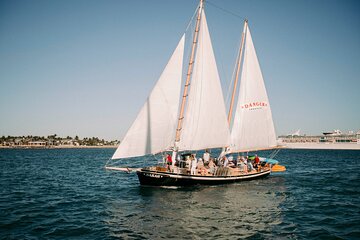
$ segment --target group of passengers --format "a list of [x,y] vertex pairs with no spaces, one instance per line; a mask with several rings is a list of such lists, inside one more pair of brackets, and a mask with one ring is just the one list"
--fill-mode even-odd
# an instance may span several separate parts
[[[192,175],[196,175],[199,173],[202,175],[206,175],[209,173],[213,176],[219,167],[223,167],[238,168],[242,172],[250,172],[254,170],[259,170],[261,166],[259,157],[256,155],[252,157],[246,156],[239,156],[235,158],[231,155],[227,156],[225,155],[221,157],[217,158],[212,158],[210,154],[207,149],[204,153],[202,158],[196,158],[196,154],[189,154],[183,155],[183,159],[181,160],[179,154],[174,164],[175,166],[183,168],[187,168],[188,172]],[[172,171],[173,162],[170,154],[166,154],[166,162],[168,167],[168,171]]]

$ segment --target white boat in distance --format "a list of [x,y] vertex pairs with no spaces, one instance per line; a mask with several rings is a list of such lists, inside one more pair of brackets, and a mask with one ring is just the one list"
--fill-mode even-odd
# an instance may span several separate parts
[[[136,171],[141,185],[171,186],[183,186],[199,184],[221,184],[253,179],[268,176],[271,172],[272,165],[278,161],[261,158],[261,162],[256,169],[251,170],[244,166],[238,153],[277,148],[277,143],[271,110],[262,75],[247,21],[245,20],[240,49],[236,65],[236,74],[230,106],[227,114],[219,76],[206,19],[204,8],[204,1],[201,0],[197,10],[196,26],[192,38],[190,59],[184,64],[187,68],[184,87],[181,87],[184,57],[185,33],[181,38],[169,61],[142,108],[112,157],[112,160],[143,156],[151,154],[170,153],[172,161],[167,167],[163,164],[135,169],[106,165],[107,170]],[[230,166],[226,163],[221,163],[220,159],[213,159],[219,163],[213,167],[206,165],[190,171],[190,153],[222,147],[221,159],[228,154],[238,155],[239,160]],[[238,77],[241,76],[240,88],[237,92]],[[232,110],[238,94],[236,108]]]

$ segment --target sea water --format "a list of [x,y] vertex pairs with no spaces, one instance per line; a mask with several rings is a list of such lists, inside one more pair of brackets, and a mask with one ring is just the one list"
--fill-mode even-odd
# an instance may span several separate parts
[[[275,158],[288,168],[285,173],[275,173],[264,179],[218,186],[200,186],[180,188],[141,187],[135,174],[130,174],[105,170],[104,165],[115,149],[0,149],[0,239],[197,239],[237,239],[241,238],[262,239],[360,239],[360,151],[332,150],[282,150]],[[266,151],[262,155],[270,154]]]

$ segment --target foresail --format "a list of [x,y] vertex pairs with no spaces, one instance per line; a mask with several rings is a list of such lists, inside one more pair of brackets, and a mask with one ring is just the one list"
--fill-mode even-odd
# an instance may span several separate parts
[[181,85],[183,59],[185,35],[184,34],[164,70],[138,115],[114,154],[112,159],[132,157],[161,152],[173,146],[175,135]]
[[190,90],[187,102],[181,134],[180,140],[178,146],[180,150],[196,150],[210,148],[221,147],[230,143],[230,134],[227,122],[225,106],[221,85],[212,46],[204,11],[203,10],[201,17],[200,29],[193,73],[190,86]]
[[251,36],[249,28],[247,26],[245,45],[244,59],[241,77],[240,90],[231,133],[231,152],[237,152],[251,150],[271,148],[277,146],[275,132],[271,110],[261,70]]

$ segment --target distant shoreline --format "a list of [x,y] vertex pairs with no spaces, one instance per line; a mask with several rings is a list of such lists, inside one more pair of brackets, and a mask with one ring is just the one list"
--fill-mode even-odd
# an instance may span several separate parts
[[[310,149],[327,150],[325,149],[332,150],[360,150],[360,144],[352,143],[297,143],[288,143],[284,144],[283,142],[283,149]],[[63,146],[50,146],[52,147],[40,146],[0,146],[0,149],[110,149],[114,149],[118,147],[118,146],[109,145],[101,146],[67,146],[61,145]]]
[[86,149],[95,148],[99,149],[104,148],[102,149],[111,148],[116,148],[119,146],[104,145],[106,146],[50,146],[52,147],[44,146],[6,146],[0,146],[0,149]]

